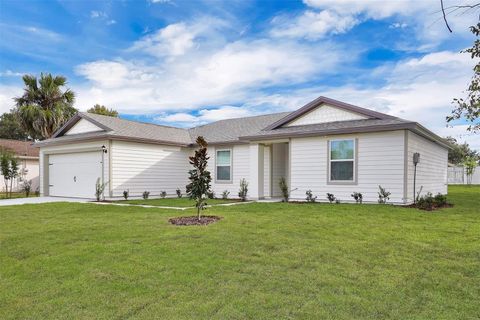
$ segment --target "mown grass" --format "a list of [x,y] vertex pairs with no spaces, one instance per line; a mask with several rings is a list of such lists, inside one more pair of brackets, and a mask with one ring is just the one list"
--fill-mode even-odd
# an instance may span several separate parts
[[[14,192],[10,195],[9,193],[8,197],[3,191],[1,194],[0,192],[0,200],[8,199],[21,198],[26,198],[26,194],[23,192]],[[31,193],[30,193],[29,197],[39,197],[33,192]]]
[[[187,197],[183,197],[181,198],[168,198],[160,199],[162,198],[152,199],[144,199],[124,200],[120,200],[114,202],[118,203],[128,204],[149,205],[155,206],[178,207],[195,207],[195,202]],[[207,205],[213,205],[229,203],[238,202],[237,200],[233,200],[229,199],[225,200],[221,199],[207,199]]]
[[206,227],[176,227],[168,224],[168,217],[193,214],[194,210],[183,211],[71,203],[59,203],[5,207],[0,208],[0,319],[154,319],[373,319],[476,319],[480,313],[480,187],[450,187],[449,199],[455,203],[454,207],[431,212],[385,205],[353,205],[258,203],[238,206],[209,208],[205,213],[220,215],[225,219]]

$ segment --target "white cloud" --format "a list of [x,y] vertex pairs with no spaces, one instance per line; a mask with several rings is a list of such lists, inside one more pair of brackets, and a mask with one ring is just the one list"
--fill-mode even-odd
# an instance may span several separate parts
[[165,58],[163,57],[174,58],[184,55],[193,49],[197,49],[201,46],[205,47],[200,49],[204,50],[211,46],[218,46],[224,44],[223,38],[223,34],[232,29],[232,25],[227,21],[213,17],[203,16],[194,20],[189,23],[181,22],[170,24],[165,27],[143,37],[134,43],[129,51],[133,52],[138,51],[142,51],[156,58]]
[[21,96],[23,91],[22,88],[21,88],[14,86],[4,85],[0,85],[0,114],[7,112],[14,107],[15,103],[13,99],[15,97]]
[[244,117],[253,115],[257,113],[245,107],[225,106],[219,108],[209,109],[203,109],[199,111],[197,116],[187,113],[182,112],[164,115],[159,116],[154,119],[156,122],[170,124],[174,123],[179,126],[186,127],[190,127],[204,124],[225,119]]
[[[421,44],[397,44],[405,49],[427,52],[452,36],[446,29],[440,9],[440,2],[436,0],[393,0],[389,1],[379,0],[303,0],[309,8],[294,17],[279,16],[272,20],[273,27],[272,34],[278,36],[303,38],[314,40],[321,38],[329,34],[345,33],[357,25],[370,19],[379,20],[395,17],[401,18],[403,22],[390,24],[390,28],[404,28],[408,26],[414,31],[415,37],[411,41],[419,41]],[[447,10],[449,24],[454,29],[456,37],[470,37],[468,26],[476,24],[478,19],[475,10],[467,11],[460,15]],[[445,8],[459,3],[455,0],[445,0]]]
[[288,37],[301,38],[303,37],[312,40],[316,40],[329,34],[334,34],[343,33],[354,27],[359,21],[353,15],[340,15],[333,11],[325,10],[318,12],[308,10],[291,21],[291,17],[276,17],[273,21],[274,27],[271,32],[272,35],[276,37]]
[[185,54],[194,44],[194,39],[196,35],[196,31],[191,29],[184,23],[177,23],[175,24],[171,24],[164,28],[159,30],[152,35],[149,35],[136,42],[132,48],[132,50],[142,50],[154,56],[160,57],[167,56],[177,56]]
[[25,74],[24,73],[11,71],[12,70],[7,70],[3,72],[0,72],[0,77],[21,77]]
[[[145,62],[128,60],[103,60],[95,61],[78,66],[76,72],[90,80],[90,85],[80,88],[78,104],[82,106],[88,106],[98,102],[113,106],[123,112],[138,113],[145,112],[152,113],[166,111],[192,110],[202,107],[234,104],[241,103],[255,96],[261,91],[272,86],[301,84],[309,80],[330,74],[338,70],[341,52],[335,46],[325,43],[313,46],[292,42],[278,42],[268,39],[248,41],[239,41],[224,45],[223,42],[214,37],[213,41],[216,45],[212,46],[208,39],[204,39],[199,43],[200,49],[177,56],[174,64],[167,58],[158,58],[154,61]],[[214,34],[206,30],[204,34]],[[349,58],[355,53],[349,52]]]

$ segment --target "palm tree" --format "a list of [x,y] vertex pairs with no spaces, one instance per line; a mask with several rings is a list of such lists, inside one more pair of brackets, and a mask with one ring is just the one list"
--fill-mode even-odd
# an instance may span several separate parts
[[62,76],[53,76],[49,73],[45,74],[41,73],[39,80],[35,76],[29,75],[24,75],[23,79],[25,87],[23,96],[14,98],[16,105],[16,114],[22,126],[29,134],[33,138],[48,139],[70,118],[78,111],[73,106],[75,95],[69,88],[62,92],[62,87],[66,85],[66,78]]

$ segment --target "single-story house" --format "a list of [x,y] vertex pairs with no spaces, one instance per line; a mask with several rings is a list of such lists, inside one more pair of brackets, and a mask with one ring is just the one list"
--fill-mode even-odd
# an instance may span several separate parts
[[351,193],[361,191],[365,202],[377,202],[379,184],[391,193],[390,202],[401,204],[412,203],[414,196],[414,174],[413,153],[421,153],[416,172],[417,191],[421,186],[423,192],[447,194],[447,165],[448,143],[434,133],[417,123],[324,97],[319,97],[296,111],[224,120],[187,129],[144,123],[87,113],[78,113],[49,139],[36,143],[40,149],[41,195],[93,198],[95,181],[100,177],[106,184],[105,198],[121,198],[124,190],[129,190],[131,196],[139,196],[145,191],[158,196],[163,189],[172,197],[177,189],[185,190],[189,169],[188,156],[194,152],[196,136],[203,136],[209,144],[209,169],[213,174],[212,189],[218,195],[227,189],[233,197],[237,197],[240,180],[244,178],[249,182],[248,198],[253,199],[275,198],[280,196],[279,179],[285,178],[291,191],[291,199],[303,200],[308,189],[321,200],[325,200],[325,193],[332,193],[342,201],[352,201]]
[[[29,141],[22,141],[7,139],[0,139],[0,149],[6,149],[13,153],[19,159],[19,174],[18,178],[14,179],[12,187],[13,187],[13,191],[22,191],[24,180],[31,181],[31,191],[34,192],[39,189],[39,149],[33,146],[33,142]],[[0,173],[0,189],[3,193],[5,191],[4,178]]]

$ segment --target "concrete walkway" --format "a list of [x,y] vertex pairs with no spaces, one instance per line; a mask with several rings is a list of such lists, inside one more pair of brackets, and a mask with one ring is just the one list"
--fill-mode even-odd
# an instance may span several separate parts
[[27,204],[39,204],[43,203],[64,202],[70,202],[85,203],[90,201],[92,200],[84,199],[73,198],[53,197],[31,197],[29,198],[24,198],[6,199],[0,200],[0,206],[20,205]]

